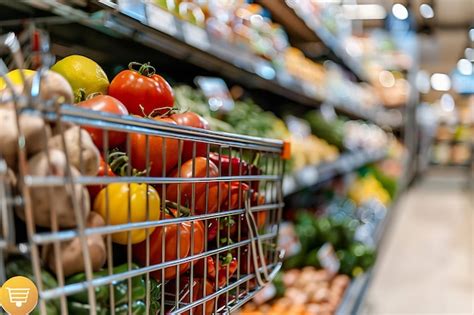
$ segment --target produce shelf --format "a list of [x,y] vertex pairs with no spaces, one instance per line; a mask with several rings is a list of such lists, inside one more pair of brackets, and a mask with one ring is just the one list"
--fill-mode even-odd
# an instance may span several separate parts
[[[48,18],[53,23],[63,23],[67,21],[89,27],[119,41],[123,36],[136,42],[204,69],[218,73],[224,77],[238,82],[249,88],[260,89],[288,99],[304,106],[317,107],[323,103],[330,103],[337,112],[351,117],[370,121],[378,125],[388,126],[395,129],[401,127],[402,121],[401,116],[382,107],[370,110],[351,104],[335,104],[328,99],[319,91],[312,86],[294,78],[285,71],[275,67],[268,61],[263,59],[248,51],[209,36],[205,30],[186,22],[163,10],[140,1],[119,1],[120,5],[108,0],[96,1],[104,9],[91,14],[62,3],[56,0],[44,0],[38,1],[27,0],[20,2],[4,2],[0,4],[15,9],[29,12],[30,18],[32,9],[51,12],[56,16],[51,17],[45,17],[41,13],[41,23],[48,23]],[[57,21],[58,16],[66,21]],[[151,15],[155,19],[147,19]]]
[[335,161],[327,163],[323,163],[316,166],[308,166],[284,178],[283,185],[283,190],[286,196],[306,188],[313,186],[324,182],[338,175],[351,172],[365,165],[381,160],[386,156],[386,152],[377,152],[361,150],[362,151],[344,153]]
[[[354,279],[349,286],[345,293],[341,304],[336,312],[336,315],[358,314],[363,303],[370,285],[370,283],[375,273],[375,267],[374,267]],[[400,196],[403,194],[406,187],[406,181],[403,177],[398,180],[398,186],[399,188],[395,198],[388,208],[383,220],[379,221],[373,232],[373,238],[377,252],[381,246],[389,224],[400,199]]]

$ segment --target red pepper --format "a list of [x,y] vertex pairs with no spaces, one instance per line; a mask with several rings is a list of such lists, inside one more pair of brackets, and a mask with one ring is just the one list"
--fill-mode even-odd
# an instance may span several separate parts
[[[255,165],[247,163],[246,161],[237,157],[231,157],[228,155],[220,155],[216,153],[211,152],[208,158],[218,166],[220,162],[221,172],[221,176],[231,176],[260,175],[263,173],[262,170]],[[259,191],[259,181],[251,181],[250,187],[255,191]]]
[[204,267],[203,263],[206,262],[207,266],[207,276],[211,283],[216,280],[216,276],[218,276],[218,287],[222,287],[227,283],[227,279],[230,279],[236,271],[238,265],[237,258],[233,256],[229,251],[225,256],[219,256],[219,260],[216,268],[215,258],[209,256],[204,259],[200,259],[194,266],[194,273],[196,277],[204,277]]
[[209,155],[209,159],[213,162],[218,166],[221,165],[221,176],[239,176],[240,168],[242,169],[241,175],[249,175],[249,166],[247,162],[236,157],[231,157],[227,155],[220,155],[216,153],[211,152]]
[[215,239],[217,235],[218,231],[218,219],[211,219],[208,221],[208,225],[207,240],[210,241],[211,241]]
[[[108,164],[104,161],[102,157],[100,159],[100,165],[98,171],[96,175],[98,177],[103,177],[105,176],[110,177],[114,177],[116,176]],[[105,186],[106,185],[88,185],[87,188],[89,192],[91,200],[92,202],[98,194]]]

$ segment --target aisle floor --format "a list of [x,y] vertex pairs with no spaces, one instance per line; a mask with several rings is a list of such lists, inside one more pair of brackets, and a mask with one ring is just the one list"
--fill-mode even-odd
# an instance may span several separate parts
[[416,314],[474,314],[474,220],[473,193],[466,188],[466,176],[462,173],[448,172],[432,172],[419,183],[406,192],[395,209],[395,214],[378,259],[373,280],[366,301],[364,314],[371,315]]

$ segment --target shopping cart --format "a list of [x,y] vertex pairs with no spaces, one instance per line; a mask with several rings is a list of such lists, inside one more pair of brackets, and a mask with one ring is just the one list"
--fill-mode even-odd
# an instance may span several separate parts
[[[284,145],[282,141],[230,134],[174,125],[148,119],[108,114],[61,103],[54,99],[41,99],[41,82],[52,62],[47,35],[36,30],[35,39],[41,38],[36,50],[28,53],[28,59],[38,62],[37,72],[21,94],[8,83],[5,67],[0,67],[0,73],[10,87],[2,97],[5,104],[14,104],[16,124],[24,116],[39,117],[44,123],[39,141],[45,144],[39,153],[43,158],[32,158],[28,151],[28,140],[20,127],[14,166],[18,180],[13,186],[0,177],[0,192],[12,199],[20,196],[21,202],[15,205],[2,205],[2,214],[17,215],[17,224],[25,224],[28,238],[25,244],[8,237],[10,246],[30,259],[39,293],[39,307],[41,314],[47,314],[47,303],[56,302],[60,314],[74,313],[71,309],[80,300],[90,314],[96,314],[106,306],[111,314],[119,313],[117,306],[120,300],[129,314],[136,311],[135,280],[146,289],[140,297],[143,314],[158,313],[211,314],[229,313],[237,309],[275,276],[281,266],[282,253],[276,248],[279,224],[283,205],[282,180],[285,162],[282,156]],[[69,153],[71,147],[81,148],[87,136],[83,128],[100,135],[99,156],[120,170],[122,177],[107,172],[102,176],[87,174],[87,161],[81,150]],[[14,68],[25,67],[18,42],[12,33],[1,38],[3,44],[10,49]],[[58,287],[52,287],[44,284],[43,272],[53,270]],[[54,136],[59,141],[60,153],[50,154],[49,144]],[[93,212],[100,213],[105,224],[90,224],[89,218]],[[72,248],[74,243],[79,254],[75,259],[63,254],[63,248]],[[142,137],[141,157],[133,150],[136,136]],[[77,266],[85,273],[72,281],[69,273]],[[86,188],[95,188],[101,190],[93,203]],[[117,135],[125,139],[118,152],[113,144]],[[146,193],[139,207],[134,193],[138,190]],[[136,170],[134,161],[140,157],[145,161],[145,167]],[[174,171],[166,168],[170,159],[177,159]],[[90,245],[94,240],[106,243],[93,249]],[[19,195],[11,193],[12,188],[1,190],[10,185]],[[71,208],[65,214],[64,206]],[[123,195],[115,187],[121,187]],[[43,212],[37,212],[41,204]],[[123,295],[118,286],[125,289]]]
[[29,294],[30,289],[28,288],[7,288],[10,303],[15,303],[15,305],[19,308],[25,303],[27,302]]

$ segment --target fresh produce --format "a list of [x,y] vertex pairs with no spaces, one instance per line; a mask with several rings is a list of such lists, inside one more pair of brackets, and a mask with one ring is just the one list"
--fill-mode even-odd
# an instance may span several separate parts
[[49,139],[48,146],[51,149],[58,149],[66,152],[63,146],[63,142],[62,135],[66,144],[67,154],[70,165],[74,166],[76,169],[80,170],[81,174],[88,176],[93,176],[97,174],[100,164],[100,153],[94,144],[91,138],[87,132],[76,126],[67,130],[61,135],[57,135]]
[[386,206],[390,203],[391,199],[389,194],[383,187],[379,181],[371,174],[366,175],[358,178],[351,186],[349,190],[348,195],[358,206],[371,199],[376,199]]
[[71,55],[62,59],[52,66],[51,70],[60,74],[68,81],[73,90],[75,103],[83,100],[89,95],[97,93],[106,94],[109,83],[107,76],[101,67],[94,61],[86,57],[78,55]]
[[[154,188],[150,185],[134,183],[129,184],[125,183],[113,183],[108,185],[100,191],[94,202],[93,209],[103,217],[107,225],[114,225],[125,224],[129,222],[135,222],[154,221],[160,219],[160,197]],[[112,241],[119,244],[127,244],[129,233],[131,245],[144,241],[146,237],[146,229],[135,229],[130,231],[125,231],[112,234]],[[155,228],[149,228],[147,233],[152,233]]]
[[[194,276],[192,284],[190,278],[186,276],[182,276],[180,280],[179,286],[180,290],[178,293],[179,298],[182,303],[188,303],[192,302],[197,301],[214,293],[215,292],[214,287],[209,281],[204,282],[204,279],[195,277]],[[214,312],[215,304],[215,299],[211,299],[201,304],[195,308],[191,311],[184,312],[180,314],[187,315],[196,315],[201,314],[210,315]],[[172,282],[165,286],[166,294],[170,296],[176,296],[176,282]],[[191,286],[192,288],[192,297],[191,294]]]
[[[131,133],[131,156],[132,166],[140,171],[146,170],[148,161],[150,176],[159,177],[163,176],[163,156],[166,162],[165,168],[166,174],[168,176],[168,172],[175,168],[178,163],[179,153],[179,142],[177,139],[165,138],[158,136],[149,136],[139,133]],[[169,118],[161,118],[157,117],[153,120],[163,123],[176,125],[176,122]],[[147,158],[147,143],[149,149]]]
[[344,149],[344,121],[337,119],[329,121],[317,110],[308,112],[305,116],[306,120],[310,123],[312,133],[318,137],[326,140],[329,144],[334,145],[339,149]]
[[242,310],[239,314],[243,315],[248,314],[260,315],[269,314],[290,314],[307,315],[334,314],[342,300],[345,291],[349,285],[350,279],[344,275],[331,276],[326,270],[318,270],[313,267],[306,267],[301,270],[294,269],[283,272],[281,276],[281,281],[275,281],[275,285],[277,294],[274,299],[265,303],[265,292],[258,293],[252,302],[244,306]]
[[[209,129],[209,125],[207,121],[199,115],[195,113],[187,111],[188,112],[174,114],[169,117],[175,121],[178,125],[183,126],[191,127],[208,130]],[[182,154],[182,158],[184,162],[194,157],[205,156],[207,155],[207,144],[202,142],[196,142],[187,140],[183,141]],[[194,145],[195,143],[195,156],[193,156]]]
[[[110,305],[110,298],[111,294],[109,285],[100,286],[95,288],[96,304],[96,310],[97,314],[109,314],[112,307],[115,309],[115,314],[129,314],[129,284],[128,279],[111,282],[113,286],[114,306]],[[132,305],[131,314],[138,315],[146,315],[146,310],[145,300],[146,296],[146,281],[144,276],[131,277],[131,297]],[[89,314],[90,309],[87,291],[82,291],[72,295],[68,299],[68,311],[72,314]],[[157,283],[154,279],[150,279],[149,285],[150,289],[150,314],[155,314],[160,310],[161,292],[161,284]],[[86,277],[85,273],[79,273],[69,277],[66,281],[67,284],[73,284],[86,281]],[[113,274],[121,274],[126,272],[130,269],[127,263],[113,268]],[[108,270],[102,270],[94,273],[94,278],[100,278],[108,275]],[[139,268],[136,264],[132,263],[131,270],[135,270]]]
[[[150,236],[149,247],[150,259],[149,263],[152,265],[187,257],[191,255],[191,247],[192,249],[192,254],[195,255],[203,252],[204,248],[204,227],[201,221],[194,221],[192,222],[185,222],[178,224],[172,224],[161,227],[157,227]],[[190,269],[190,263],[183,263],[176,267],[169,267],[164,269],[164,278],[167,280],[176,278],[178,271],[180,275]],[[133,250],[135,259],[143,265],[146,265],[146,241],[134,245]],[[178,211],[174,208],[168,208],[169,212],[166,214],[165,219],[169,219],[177,217]],[[161,279],[162,275],[162,270],[158,270],[150,274],[157,279]],[[194,246],[191,242],[191,234],[194,233]],[[165,256],[162,256],[163,248],[164,243]],[[180,246],[178,255],[178,241]]]
[[[31,260],[23,258],[15,258],[7,263],[5,267],[5,275],[7,279],[16,276],[23,276],[32,280],[36,281],[33,270]],[[55,289],[59,286],[56,280],[50,273],[43,268],[40,273],[42,285],[43,290]],[[60,303],[59,299],[45,300],[46,312],[49,315],[60,315]],[[40,315],[39,305],[29,314],[34,315]]]
[[[108,91],[109,95],[113,96],[122,102],[127,108],[130,114],[145,116],[151,115],[156,110],[162,108],[169,108],[173,107],[174,101],[173,91],[169,84],[162,77],[155,73],[155,69],[149,63],[145,64],[129,63],[129,70],[124,70],[115,76],[110,85]],[[134,70],[133,66],[140,66],[139,70]]]
[[[60,266],[65,277],[85,270],[84,260],[82,252],[81,240],[77,237],[69,241],[61,243],[59,256]],[[89,251],[90,260],[93,271],[98,271],[104,264],[106,260],[106,247],[102,235],[96,234],[86,237],[87,246]],[[42,248],[42,253],[43,259],[49,268],[49,269],[58,274],[56,263],[56,257],[53,245],[51,244]],[[86,227],[100,227],[105,225],[105,223],[101,216],[94,212],[91,212],[87,218]]]
[[[14,170],[17,170],[18,148],[18,139],[19,135],[16,123],[16,113],[12,104],[8,104],[0,106],[0,155],[6,162],[8,166]],[[26,151],[28,155],[33,155],[46,148],[46,135],[50,135],[51,131],[49,127],[41,117],[27,114],[21,114],[19,118],[20,130],[25,139]]]
[[[90,211],[90,199],[87,191],[81,184],[73,184],[73,191],[71,191],[69,185],[49,187],[39,186],[30,188],[31,198],[31,205],[35,224],[44,227],[51,227],[51,214],[56,215],[58,226],[62,228],[71,228],[76,227],[76,219],[74,209],[73,197],[75,199],[82,214],[87,217]],[[51,149],[47,152],[43,151],[32,157],[28,162],[28,174],[34,176],[54,176],[65,177],[67,169],[66,157],[63,152],[56,149]],[[23,207],[17,207],[16,214],[23,220],[25,220],[25,213]],[[79,171],[72,166],[68,170],[71,176],[75,177],[80,175]],[[48,160],[51,164],[51,168],[49,167]],[[54,200],[49,198],[54,196]]]
[[374,249],[354,239],[356,228],[360,225],[360,221],[347,217],[343,218],[323,217],[317,218],[313,214],[303,211],[297,213],[295,221],[295,231],[299,241],[301,248],[299,252],[292,256],[287,257],[284,263],[285,269],[299,268],[307,266],[322,267],[318,257],[318,251],[324,244],[328,243],[332,245],[336,252],[337,258],[340,262],[340,267],[339,272],[353,277],[357,276],[372,266],[375,260],[375,254]]
[[[33,70],[26,69],[18,70],[20,69],[16,69],[11,71],[6,74],[6,77],[10,80],[11,84],[19,86],[23,85],[23,81],[21,77],[20,71],[23,71],[23,75],[24,75],[26,79],[32,76],[37,72]],[[5,89],[6,87],[7,89],[7,84],[3,78],[0,78],[0,91]]]
[[[84,108],[118,115],[128,115],[128,111],[126,107],[118,100],[110,96],[106,95],[98,95],[93,97],[79,103],[77,105]],[[105,133],[103,129],[100,129],[87,126],[82,127],[89,132],[94,142],[98,148],[102,150],[104,145],[103,138]],[[126,138],[126,133],[115,131],[108,131],[108,144],[109,148],[113,148],[118,146],[125,142]]]
[[[211,213],[216,212],[227,195],[227,188],[225,183],[221,182],[212,182],[208,183],[191,183],[171,184],[167,185],[166,195],[169,200],[174,202],[178,202],[182,205],[189,208],[194,208],[197,214],[201,214],[206,212]],[[176,169],[171,173],[171,177],[190,178],[218,177],[218,171],[217,167],[214,163],[203,157],[197,157],[193,160],[189,160],[182,164],[180,170]],[[192,196],[194,191],[195,197],[195,202],[193,206],[192,202]],[[178,196],[178,184],[180,193]],[[206,194],[206,190],[208,190],[208,194]]]
[[[107,163],[103,160],[102,156],[100,156],[100,163],[99,168],[96,175],[94,176],[100,177],[105,177],[103,176],[111,177],[115,177],[116,175],[115,174]],[[88,185],[87,188],[88,189],[91,200],[93,201],[99,193],[105,186],[106,185]]]
[[[48,102],[53,101],[58,104],[63,103],[72,104],[74,100],[73,92],[70,85],[66,79],[61,75],[53,71],[48,70],[41,76],[40,84],[39,97],[43,100]],[[26,87],[31,88],[35,76],[31,75],[26,78]]]
[[197,113],[205,118],[209,123],[211,130],[228,132],[254,136],[270,138],[287,139],[289,134],[284,122],[272,113],[265,111],[249,99],[237,101],[233,109],[225,113],[218,111],[211,111],[209,105],[202,92],[187,86],[180,86],[175,89],[177,104],[182,110],[190,110]]
[[231,278],[235,272],[239,264],[237,258],[232,255],[229,251],[227,254],[220,254],[216,264],[215,256],[209,256],[205,258],[199,260],[195,263],[194,268],[194,274],[196,277],[203,278],[204,276],[204,264],[208,265],[206,268],[208,280],[213,284],[217,281],[218,287],[223,287]]

